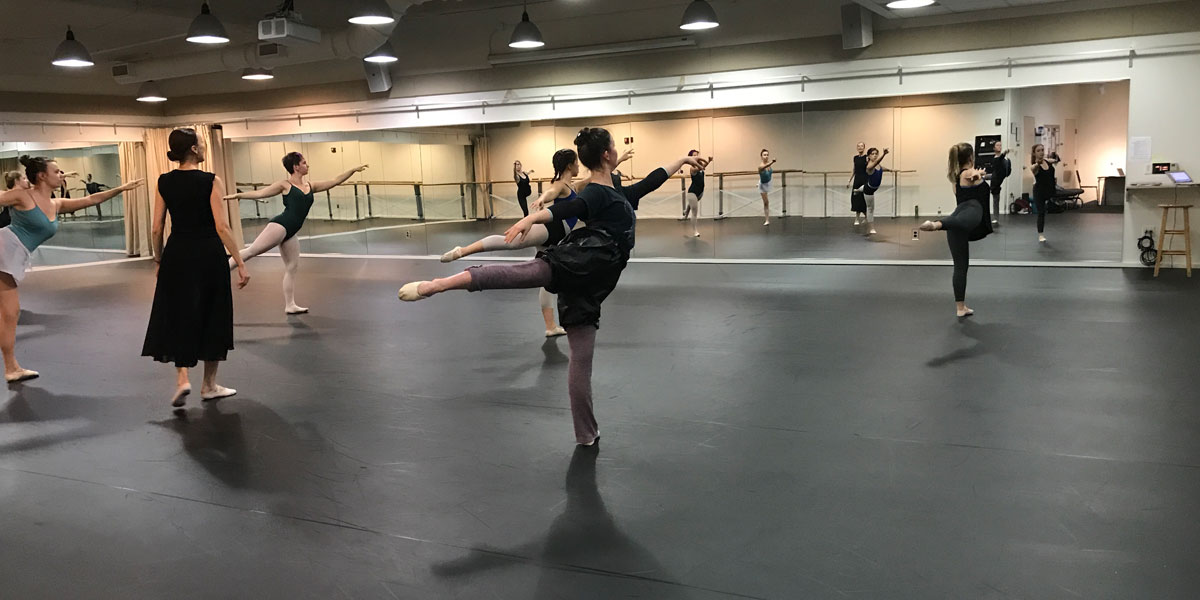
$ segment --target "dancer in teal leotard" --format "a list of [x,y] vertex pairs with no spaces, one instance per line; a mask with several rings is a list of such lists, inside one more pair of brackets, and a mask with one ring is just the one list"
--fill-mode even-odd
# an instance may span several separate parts
[[[309,312],[307,308],[297,305],[294,298],[294,282],[299,260],[299,244],[295,237],[303,225],[314,200],[314,195],[342,184],[355,174],[369,167],[365,164],[351,169],[339,175],[336,179],[314,183],[307,180],[309,169],[306,159],[299,152],[290,152],[283,159],[283,164],[289,175],[287,179],[276,182],[262,189],[225,196],[225,200],[252,199],[261,201],[282,194],[285,207],[283,212],[271,220],[255,240],[240,253],[244,262],[278,246],[285,265],[283,288],[286,313],[290,315]],[[230,258],[230,269],[234,268],[234,261]]]

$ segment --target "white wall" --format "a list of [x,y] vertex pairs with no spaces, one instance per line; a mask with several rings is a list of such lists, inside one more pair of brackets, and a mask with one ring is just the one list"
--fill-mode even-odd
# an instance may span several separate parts
[[1079,86],[1080,114],[1080,128],[1078,140],[1078,170],[1085,185],[1096,185],[1098,177],[1118,175],[1118,169],[1126,169],[1128,125],[1129,121],[1130,85],[1127,80],[1101,84],[1088,84]]

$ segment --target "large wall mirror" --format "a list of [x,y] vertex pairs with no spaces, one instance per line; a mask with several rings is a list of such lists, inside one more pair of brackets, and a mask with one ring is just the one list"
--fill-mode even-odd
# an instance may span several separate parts
[[[99,205],[71,213],[59,215],[60,225],[55,236],[33,252],[32,259],[34,266],[73,264],[126,258],[125,202],[121,195]],[[65,184],[53,194],[58,198],[77,198],[122,185],[121,159],[116,144],[44,143],[6,142],[0,153],[0,171],[5,174],[23,170],[18,161],[19,155],[43,156],[53,159],[67,175]]]
[[[329,179],[361,163],[372,166],[316,200],[300,237],[302,252],[352,254],[438,255],[483,237],[504,232],[555,178],[551,158],[560,148],[572,148],[575,134],[583,126],[603,126],[613,134],[619,150],[634,149],[634,156],[620,167],[623,175],[636,180],[693,149],[715,160],[704,173],[698,223],[685,216],[692,173],[681,173],[641,203],[636,257],[685,259],[942,260],[948,258],[942,236],[915,232],[920,222],[953,212],[956,198],[947,177],[948,148],[959,142],[971,142],[994,184],[995,234],[972,248],[974,259],[1019,262],[1120,262],[1123,228],[1124,175],[1129,99],[1128,81],[820,102],[580,120],[552,120],[420,130],[353,132],[233,140],[237,187],[245,192],[287,177],[280,160],[294,150],[307,156],[313,181]],[[1033,195],[1032,151],[1039,144],[1060,161],[1055,166],[1056,193],[1041,203]],[[262,202],[242,200],[241,213],[248,240],[283,208],[279,197]],[[868,180],[874,202],[858,202],[854,172],[860,142],[864,152],[879,152],[878,173]],[[772,162],[769,183],[759,169],[764,149]],[[1039,209],[1045,240],[1039,242]],[[499,255],[530,255],[529,249]],[[586,180],[586,168],[575,179]]]

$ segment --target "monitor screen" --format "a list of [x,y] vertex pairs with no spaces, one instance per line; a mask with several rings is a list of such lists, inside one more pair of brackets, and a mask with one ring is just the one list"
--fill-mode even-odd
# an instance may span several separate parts
[[1168,175],[1172,180],[1175,184],[1189,183],[1193,182],[1189,175],[1183,171],[1177,171],[1175,172],[1169,172]]

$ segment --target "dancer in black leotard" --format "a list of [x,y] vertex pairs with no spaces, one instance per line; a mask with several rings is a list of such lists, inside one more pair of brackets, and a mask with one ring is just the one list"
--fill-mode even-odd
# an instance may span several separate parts
[[619,189],[613,186],[612,172],[620,158],[610,133],[605,130],[584,128],[575,139],[580,161],[592,172],[589,181],[574,200],[562,202],[524,218],[506,232],[509,241],[528,235],[533,226],[576,217],[586,222],[586,226],[572,231],[560,244],[548,247],[533,260],[521,264],[474,267],[448,278],[411,282],[401,287],[398,296],[403,301],[418,301],[449,290],[521,289],[543,287],[557,293],[560,322],[566,330],[571,352],[568,370],[568,384],[577,443],[590,446],[599,438],[598,427],[592,410],[591,371],[596,332],[604,299],[613,291],[628,260],[635,242],[636,210],[641,198],[658,188],[685,164],[702,170],[707,162],[696,157],[686,157],[652,172],[642,181]]
[[954,263],[953,286],[956,304],[956,313],[959,318],[973,315],[974,311],[965,305],[965,299],[969,258],[969,242],[981,240],[992,232],[988,211],[989,185],[983,180],[984,170],[975,168],[973,145],[965,142],[950,147],[948,165],[948,177],[953,184],[957,203],[955,211],[949,216],[938,221],[925,221],[919,228],[927,231],[946,230],[948,243]]
[[[688,175],[690,179],[690,184],[686,192],[687,206],[684,213],[685,220],[690,214],[694,237],[700,237],[698,227],[699,203],[703,196],[705,185],[705,170],[691,167]],[[688,155],[690,157],[699,157],[699,150],[691,150]],[[713,159],[711,156],[706,159],[706,163],[711,164]]]
[[1046,240],[1044,234],[1047,205],[1057,192],[1057,188],[1054,165],[1059,162],[1057,154],[1046,155],[1044,144],[1035,144],[1032,149],[1032,170],[1035,180],[1033,191],[1033,196],[1037,213],[1038,242],[1043,244]]
[[851,208],[855,215],[854,226],[858,226],[862,221],[859,216],[865,217],[866,209],[863,188],[867,182],[866,165],[867,167],[866,145],[863,141],[856,144],[856,153],[853,159],[853,169],[847,187],[851,189]]
[[[297,305],[294,298],[294,281],[298,268],[300,248],[295,236],[303,225],[314,200],[314,195],[342,184],[355,174],[369,168],[365,164],[348,170],[332,180],[312,183],[307,178],[309,169],[306,159],[299,152],[291,152],[283,157],[283,165],[289,174],[288,178],[274,183],[262,189],[249,192],[241,192],[225,196],[225,200],[252,199],[261,201],[283,193],[284,211],[270,221],[251,245],[241,251],[242,260],[247,261],[273,248],[278,247],[285,266],[283,289],[286,313],[290,315],[306,313],[309,309]],[[230,269],[234,268],[234,261],[230,258],[229,265]]]
[[523,170],[521,161],[514,161],[514,179],[517,186],[517,195],[519,204],[524,216],[529,216],[528,198],[532,195],[530,176],[534,171],[533,169],[526,171]]

